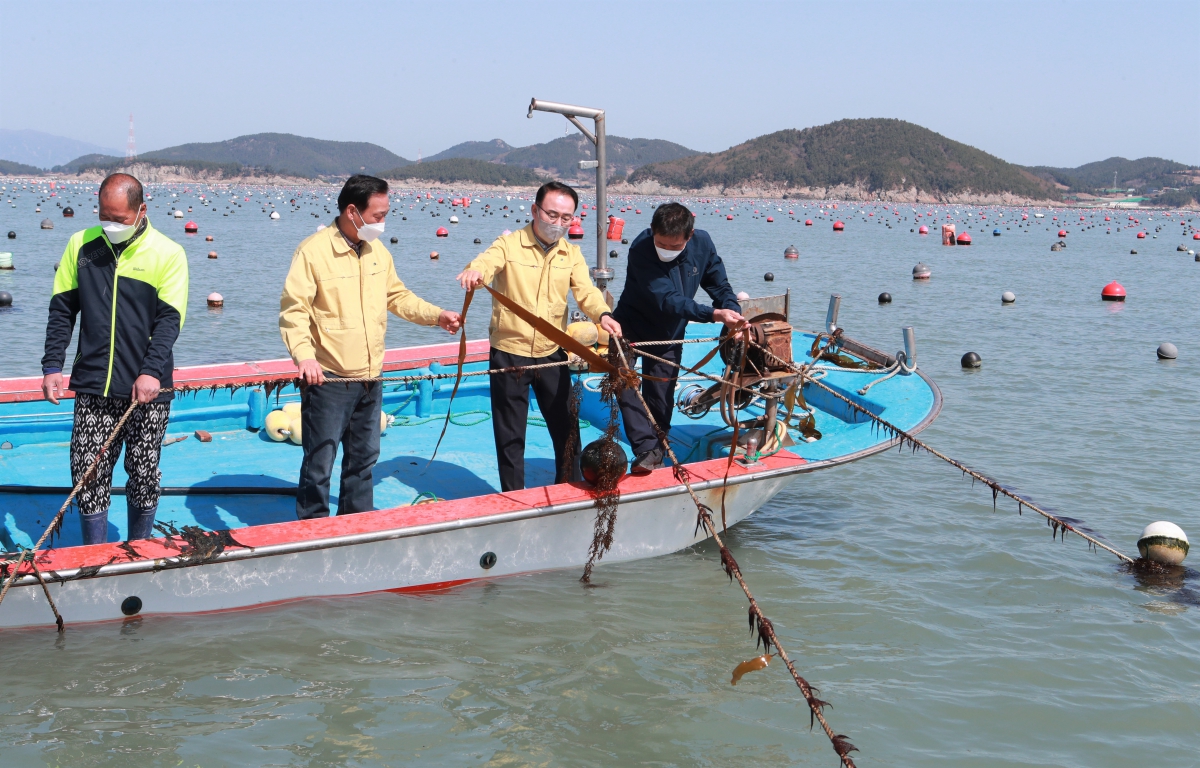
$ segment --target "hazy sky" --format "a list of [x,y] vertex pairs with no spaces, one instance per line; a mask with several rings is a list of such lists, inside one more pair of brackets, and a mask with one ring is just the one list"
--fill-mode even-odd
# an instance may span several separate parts
[[1200,2],[885,2],[754,3],[724,2],[425,2],[126,2],[46,3],[0,0],[0,127],[35,129],[123,149],[129,112],[134,113],[139,151],[268,131],[377,143],[413,160],[463,141],[501,138],[517,146],[552,139],[565,133],[561,116],[524,114],[531,96],[604,108],[611,135],[669,139],[699,150],[716,151],[782,128],[800,128],[852,117],[892,117],[908,120],[1016,163],[1071,166],[1116,155],[1134,158],[1153,154],[1200,165],[1200,63],[1195,50]]

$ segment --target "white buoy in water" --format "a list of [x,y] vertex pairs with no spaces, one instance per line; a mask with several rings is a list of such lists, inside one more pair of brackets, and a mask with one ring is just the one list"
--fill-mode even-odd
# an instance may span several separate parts
[[454,224],[458,224],[459,220],[457,216],[452,215],[449,219],[449,223]]
[[1159,521],[1147,525],[1137,543],[1138,550],[1142,557],[1153,562],[1166,565],[1180,565],[1188,554],[1189,548],[1188,538],[1183,530],[1175,524],[1167,521]]
[[1169,342],[1163,342],[1157,349],[1157,357],[1161,360],[1175,360],[1177,357],[1178,351],[1176,346]]
[[268,217],[273,220],[277,220],[281,217],[277,211],[272,211]]
[[1016,297],[1014,293],[1010,291],[1006,291],[1002,293],[1002,304],[1010,304],[1015,303]]

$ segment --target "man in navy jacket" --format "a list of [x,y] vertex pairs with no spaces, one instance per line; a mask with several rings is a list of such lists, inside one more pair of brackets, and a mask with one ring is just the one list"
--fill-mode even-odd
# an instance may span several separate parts
[[[732,328],[742,323],[741,310],[713,242],[706,232],[694,229],[694,215],[680,203],[668,203],[656,208],[650,229],[644,231],[631,243],[625,286],[613,316],[630,342],[683,340],[688,322],[720,322]],[[636,457],[630,471],[639,476],[663,466],[664,448],[635,393],[627,391],[621,395],[620,404],[626,435]],[[654,420],[666,434],[670,428],[678,368],[643,357],[642,393]],[[678,363],[682,355],[682,345],[662,345],[649,350],[655,355]],[[700,287],[712,298],[712,306],[702,305],[693,299]]]

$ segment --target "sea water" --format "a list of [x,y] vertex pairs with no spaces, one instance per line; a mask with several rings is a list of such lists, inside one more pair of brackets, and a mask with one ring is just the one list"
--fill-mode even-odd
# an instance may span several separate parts
[[[730,685],[733,667],[759,654],[746,627],[746,601],[721,571],[715,547],[705,544],[664,558],[597,568],[594,589],[580,585],[578,569],[481,582],[440,593],[313,600],[263,610],[96,625],[1,634],[0,758],[5,765],[656,765],[835,764],[836,758],[779,661]],[[1166,584],[1142,582],[1074,536],[1056,542],[1039,517],[1000,500],[929,455],[894,452],[801,478],[728,535],[730,547],[798,669],[832,706],[825,714],[857,747],[861,766],[1194,765],[1200,738],[1200,574]],[[1129,215],[1061,209],[1010,209],[841,203],[837,211],[806,201],[753,201],[705,203],[690,201],[699,227],[712,234],[735,288],[755,296],[791,290],[791,323],[819,329],[830,293],[842,294],[840,323],[850,336],[890,351],[901,348],[901,326],[915,326],[919,361],[946,398],[941,416],[922,436],[931,445],[1097,531],[1128,554],[1145,524],[1167,518],[1200,538],[1200,265],[1175,247],[1190,240],[1200,216]],[[307,190],[237,190],[238,208],[227,190],[176,184],[152,189],[151,221],[188,250],[192,284],[188,318],[176,348],[176,365],[284,357],[276,321],[281,283],[296,244],[336,209],[322,189],[315,205]],[[13,272],[0,272],[0,288],[14,293],[14,308],[0,313],[5,349],[0,376],[38,374],[54,267],[71,232],[94,223],[89,192],[48,198],[26,192],[0,208],[0,231],[15,230]],[[503,229],[521,227],[531,200],[486,195],[454,211],[398,197],[385,235],[401,278],[422,297],[456,310],[463,298],[452,277]],[[449,340],[447,334],[391,319],[387,337],[391,347]],[[975,238],[971,247],[942,247],[938,230],[947,215]],[[630,240],[649,224],[652,200],[638,199],[623,217]],[[1116,279],[1129,291],[1126,304],[1103,303],[1100,288]],[[486,301],[467,320],[472,339],[486,334]],[[1179,346],[1178,361],[1159,362],[1154,349],[1164,340]],[[983,369],[964,372],[958,360],[968,350],[982,355]],[[624,278],[627,246],[615,248],[616,295]],[[918,260],[933,267],[928,283],[910,278]],[[1066,250],[1050,253],[1059,227],[1068,229]],[[74,201],[75,219],[62,219],[57,201]],[[205,308],[211,291],[224,294],[223,310]],[[183,220],[166,217],[171,205],[194,208]],[[281,212],[277,222],[261,211],[267,199]],[[584,254],[594,254],[590,210]],[[198,206],[198,192],[210,196],[216,212]],[[198,236],[182,233],[188,219],[200,224]],[[1015,305],[1000,305],[1004,290],[1016,292]],[[788,245],[799,248],[799,260],[783,260]]]

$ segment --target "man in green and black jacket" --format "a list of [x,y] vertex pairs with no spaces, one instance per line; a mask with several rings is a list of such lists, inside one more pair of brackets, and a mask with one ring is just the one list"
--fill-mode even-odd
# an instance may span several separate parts
[[127,475],[128,540],[150,537],[160,494],[159,458],[173,394],[159,389],[172,387],[173,347],[184,321],[188,291],[188,271],[184,249],[149,225],[141,182],[128,174],[115,173],[104,179],[99,192],[99,225],[72,235],[55,276],[42,363],[44,396],[54,404],[65,391],[62,372],[77,316],[79,320],[79,341],[70,376],[70,389],[76,394],[70,459],[73,482],[78,483],[133,399],[139,403],[108,450],[102,456],[94,476],[78,493],[84,544],[107,542],[107,523],[113,468],[124,446]]

